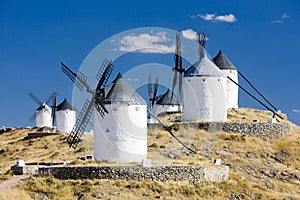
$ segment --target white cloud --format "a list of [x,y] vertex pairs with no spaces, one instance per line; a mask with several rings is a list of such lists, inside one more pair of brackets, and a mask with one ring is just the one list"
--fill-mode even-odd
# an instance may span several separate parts
[[270,23],[272,24],[279,23],[283,23],[283,20],[275,20]]
[[299,113],[300,111],[300,110],[296,109],[293,109],[292,112]]
[[221,16],[223,15],[217,16],[216,15],[215,20],[221,22],[225,22],[232,23],[236,21],[237,21],[234,15],[233,14],[229,14],[227,15]]
[[215,17],[215,14],[208,14],[204,15],[197,15],[201,17],[199,18],[201,18],[206,21],[213,21]]
[[193,40],[197,40],[198,36],[197,32],[193,31],[195,30],[189,29],[184,30],[182,32],[182,36],[188,39]]
[[281,19],[285,19],[290,17],[285,13],[283,13],[281,17],[283,18]]
[[114,40],[110,41],[119,45],[115,50],[117,50],[125,52],[130,52],[151,53],[167,53],[174,52],[174,43],[169,44],[171,40],[167,37],[167,33],[165,32],[157,32],[159,33],[148,34],[150,33],[136,34],[130,34],[122,37],[116,40]]
[[285,19],[289,18],[289,16],[285,13],[284,12],[281,16],[281,19],[272,21],[271,20],[271,24],[282,23],[283,23]]
[[208,13],[204,15],[203,14],[199,14],[191,16],[189,17],[194,18],[198,17],[200,18],[204,20],[204,21],[219,22],[233,23],[237,21],[236,17],[232,14],[222,15],[212,14],[208,14]]
[[[185,29],[187,30],[182,30],[181,32],[183,37],[190,40],[198,40],[198,33],[195,31],[191,29]],[[207,41],[208,39],[205,35],[205,40]]]

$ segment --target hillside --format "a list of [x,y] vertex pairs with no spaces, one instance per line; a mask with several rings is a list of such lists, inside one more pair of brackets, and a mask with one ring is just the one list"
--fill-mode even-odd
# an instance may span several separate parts
[[[221,131],[210,135],[207,131],[189,127],[181,128],[174,122],[181,117],[177,115],[168,115],[160,118],[169,125],[173,124],[172,129],[177,137],[190,147],[198,150],[196,155],[186,150],[163,129],[148,129],[148,156],[152,161],[153,165],[213,165],[212,158],[222,158],[222,163],[230,166],[230,174],[228,183],[208,185],[193,185],[187,182],[141,182],[118,180],[59,180],[52,178],[31,177],[15,187],[1,192],[0,199],[111,199],[198,199],[202,198],[213,199],[300,199],[300,128],[284,119],[283,123],[291,124],[291,131],[285,137],[269,140],[242,134],[229,133]],[[75,151],[69,148],[65,141],[67,134],[56,134],[30,139],[26,138],[29,133],[47,131],[37,128],[14,128],[0,134],[0,181],[8,180],[14,177],[8,169],[19,159],[23,159],[26,163],[35,162],[67,162],[71,165],[124,165],[124,163],[115,163],[104,161],[83,161],[77,158],[87,155],[93,155],[93,137],[91,133],[86,133],[83,141]],[[272,115],[268,112],[245,108],[233,109],[228,111],[229,122],[252,122],[257,119],[261,122],[267,122]],[[203,150],[209,144],[209,150]],[[127,165],[136,165],[134,162]]]

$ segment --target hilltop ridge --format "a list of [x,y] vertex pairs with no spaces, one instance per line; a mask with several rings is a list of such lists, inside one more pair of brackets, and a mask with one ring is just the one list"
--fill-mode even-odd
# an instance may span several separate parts
[[[213,137],[204,129],[196,129],[191,126],[184,129],[176,124],[177,115],[167,115],[160,118],[172,127],[174,134],[190,147],[198,150],[196,155],[187,151],[163,129],[148,129],[148,156],[152,161],[153,165],[196,166],[213,165],[213,158],[220,158],[224,164],[230,167],[229,182],[200,186],[191,184],[187,182],[174,182],[146,181],[142,182],[119,180],[59,180],[51,178],[32,177],[24,181],[14,188],[8,189],[0,194],[0,199],[20,198],[13,195],[17,193],[24,199],[37,199],[37,196],[52,199],[76,199],[81,194],[87,199],[118,199],[122,198],[127,199],[155,199],[159,198],[166,199],[197,199],[201,198],[214,199],[222,199],[226,198],[237,199],[295,199],[300,198],[300,158],[300,127],[289,122],[286,118],[282,122],[290,125],[291,129],[286,136],[270,139],[255,137],[246,134],[221,131]],[[10,167],[19,159],[23,159],[26,163],[35,162],[55,162],[62,161],[70,163],[69,165],[95,165],[99,166],[116,165],[125,165],[121,163],[116,163],[105,161],[84,161],[78,158],[88,155],[93,155],[93,138],[91,133],[86,133],[83,140],[76,150],[70,149],[65,141],[68,134],[56,134],[28,139],[28,133],[41,131],[50,132],[40,128],[13,128],[0,134],[0,172],[1,170],[0,181],[11,179]],[[272,115],[268,112],[248,108],[228,109],[228,122],[237,122],[258,123],[266,123]],[[209,151],[204,155],[202,151],[203,145],[208,143],[204,139],[214,140]],[[127,165],[136,165],[135,162]],[[63,183],[64,187],[60,187]]]

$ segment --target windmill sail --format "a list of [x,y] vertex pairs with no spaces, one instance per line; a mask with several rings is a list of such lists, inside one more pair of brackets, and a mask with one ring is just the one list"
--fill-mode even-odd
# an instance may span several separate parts
[[155,104],[157,95],[158,82],[158,78],[157,76],[155,82],[153,85],[151,78],[151,73],[149,73],[148,80],[148,88],[149,100],[150,110],[152,113],[153,109],[153,108]]
[[81,136],[82,136],[87,125],[91,116],[93,109],[93,98],[91,101],[87,99],[80,113],[75,125],[72,130],[68,138],[67,139],[68,144],[69,142],[70,147],[76,148],[80,140]]
[[55,89],[52,95],[52,107],[51,105],[52,109],[52,124],[54,127],[56,115],[56,96],[57,94]]
[[36,111],[29,119],[29,121],[33,122],[36,118]]
[[108,66],[112,65],[112,62],[106,59],[105,59],[102,64],[96,76],[96,79],[99,81],[107,67]]
[[153,93],[152,88],[151,77],[151,73],[149,73],[148,82],[148,91],[150,106],[150,110],[152,113],[152,100],[153,102],[152,95],[153,94],[152,91]]
[[85,85],[87,77],[80,72],[78,72],[78,74],[75,73],[70,69],[63,63],[61,61],[61,68],[62,70],[71,80],[80,90],[81,91],[82,91]]
[[[96,91],[100,91],[103,86],[104,88],[104,86],[107,82],[109,78],[114,66],[113,66],[111,61],[106,61],[105,59],[104,63],[98,73],[96,78],[99,80],[98,84],[96,88]],[[101,77],[99,79],[97,78],[99,73],[100,71]]]
[[[31,92],[27,95],[38,105],[41,106],[43,103],[41,100],[32,93]],[[32,113],[34,114],[29,118],[29,122],[30,120],[31,122],[35,120],[36,118],[36,112]]]
[[102,118],[104,118],[105,113],[108,113],[108,111],[103,104],[103,99],[105,98],[104,89],[102,89],[106,84],[110,76],[114,66],[113,67],[112,62],[105,59],[96,77],[97,80],[99,80],[98,84],[96,88],[95,105],[96,108]]
[[178,80],[178,93],[177,91],[179,102],[179,110],[180,108],[180,107],[182,99],[182,74],[184,71],[184,69],[182,67],[182,62],[181,47],[180,34],[178,31],[176,34],[176,42],[175,53],[174,57],[175,65],[173,69],[174,73],[173,81],[172,86],[172,96],[174,93],[174,91]]
[[37,98],[34,94],[30,92],[28,95],[29,95],[29,96],[36,104],[40,105],[44,102],[41,101],[39,101],[41,100]]
[[157,76],[155,82],[154,86],[153,99],[152,104],[152,108],[154,105],[156,100],[157,94],[158,82],[158,78]]
[[92,94],[92,99],[90,100],[87,99],[80,113],[75,125],[72,130],[70,135],[67,140],[70,146],[71,147],[76,148],[84,131],[86,127],[89,122],[94,106],[95,106],[97,110],[103,118],[108,111],[105,107],[103,103],[103,99],[105,98],[104,89],[105,85],[107,82],[113,69],[112,61],[109,61],[105,59],[101,66],[101,67],[96,76],[96,79],[99,80],[97,87],[94,89],[86,82],[87,78],[84,74],[80,73],[75,73],[62,63],[62,71],[74,82],[77,87],[81,90],[85,87],[88,93]]

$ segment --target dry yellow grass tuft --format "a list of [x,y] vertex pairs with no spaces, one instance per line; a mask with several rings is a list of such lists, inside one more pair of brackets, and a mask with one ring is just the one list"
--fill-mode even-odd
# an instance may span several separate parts
[[0,193],[0,200],[32,200],[31,196],[27,193],[29,192],[22,189],[16,188],[10,188],[12,189],[7,189],[7,190]]
[[[242,122],[251,123],[258,120],[259,122],[264,123],[269,122],[270,118],[272,118],[273,114],[273,113],[269,111],[265,111],[249,108],[231,108],[227,110],[228,116],[228,122]],[[281,123],[288,123],[287,118],[285,114],[278,114],[284,118],[284,120],[279,119]]]

